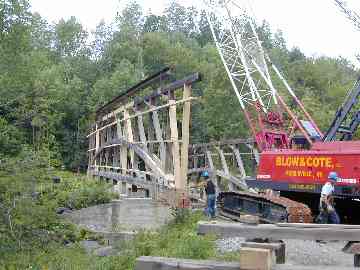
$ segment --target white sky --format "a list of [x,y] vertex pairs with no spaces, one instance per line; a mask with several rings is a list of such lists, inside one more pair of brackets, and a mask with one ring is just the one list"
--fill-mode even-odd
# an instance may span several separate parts
[[[304,52],[309,56],[313,55],[318,56],[324,55],[331,56],[342,56],[352,60],[358,66],[360,66],[356,61],[354,55],[360,52],[360,31],[356,29],[345,17],[333,3],[333,0],[250,0],[255,14],[258,21],[264,19],[269,22],[273,30],[279,29],[283,31],[288,47],[298,46]],[[128,0],[30,0],[32,7],[32,11],[38,12],[50,22],[55,22],[62,18],[68,18],[75,15],[81,23],[90,31],[94,30],[97,24],[103,19],[108,23],[112,22],[117,12],[121,10],[126,4]],[[169,0],[137,0],[142,7],[146,14],[150,9],[153,13],[160,14],[169,4]],[[360,0],[347,0],[348,6],[360,13]],[[178,2],[186,6],[192,5],[199,6],[200,0],[178,0]]]

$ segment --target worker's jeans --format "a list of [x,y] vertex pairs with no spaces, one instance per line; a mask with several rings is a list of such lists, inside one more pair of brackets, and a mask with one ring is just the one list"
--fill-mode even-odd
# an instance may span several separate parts
[[328,220],[330,224],[340,224],[340,219],[336,211],[334,210],[335,211],[330,211],[328,214]]
[[319,215],[321,223],[340,224],[340,219],[336,211],[332,206],[331,208],[333,209],[328,209],[328,208],[325,203],[321,200],[320,201],[319,207],[320,213],[320,215]]
[[208,194],[207,197],[207,207],[206,211],[209,216],[210,214],[210,217],[214,218],[215,216],[215,202],[216,198],[215,194]]

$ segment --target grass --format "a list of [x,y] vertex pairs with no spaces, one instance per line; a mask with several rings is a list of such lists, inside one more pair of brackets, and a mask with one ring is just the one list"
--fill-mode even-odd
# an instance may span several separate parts
[[122,246],[121,255],[108,257],[97,257],[86,254],[79,244],[76,244],[71,247],[65,247],[59,244],[49,245],[46,249],[36,250],[29,252],[22,252],[6,258],[5,268],[0,269],[33,269],[44,270],[42,269],[61,270],[69,269],[110,270],[114,269],[125,270],[130,270],[134,269],[135,261],[138,256],[154,256],[171,257],[193,259],[212,259],[228,261],[238,260],[237,253],[218,254],[215,245],[215,237],[210,235],[204,236],[197,235],[196,230],[197,222],[205,218],[201,212],[182,214],[185,218],[175,219],[170,223],[155,231],[141,231],[134,240]]

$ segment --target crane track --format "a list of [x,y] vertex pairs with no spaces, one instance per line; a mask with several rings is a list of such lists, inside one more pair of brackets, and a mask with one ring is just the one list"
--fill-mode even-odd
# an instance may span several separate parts
[[248,214],[258,216],[260,221],[266,223],[290,222],[293,223],[311,223],[313,220],[312,214],[310,208],[304,204],[294,201],[284,197],[271,195],[250,193],[248,192],[222,192],[218,195],[217,205],[221,213],[225,214],[227,217],[232,216],[236,221],[241,215]]

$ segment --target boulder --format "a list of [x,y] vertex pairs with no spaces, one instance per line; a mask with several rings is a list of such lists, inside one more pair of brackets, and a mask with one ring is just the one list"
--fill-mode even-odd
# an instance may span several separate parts
[[94,249],[94,254],[97,256],[104,257],[117,255],[119,253],[111,246],[106,246],[99,248],[95,250]]
[[97,241],[89,240],[82,240],[84,241],[80,241],[80,245],[84,248],[87,253],[90,254],[96,249],[100,248],[101,246]]

